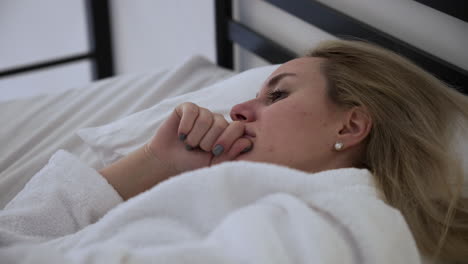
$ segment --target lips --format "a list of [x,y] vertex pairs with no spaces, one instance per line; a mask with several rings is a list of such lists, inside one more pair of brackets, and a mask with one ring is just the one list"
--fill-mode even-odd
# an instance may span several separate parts
[[251,130],[246,128],[244,132],[244,136],[250,137],[254,138],[256,136],[254,132]]

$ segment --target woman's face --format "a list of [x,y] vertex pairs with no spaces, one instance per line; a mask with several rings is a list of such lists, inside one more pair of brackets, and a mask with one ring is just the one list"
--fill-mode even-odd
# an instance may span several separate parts
[[336,142],[336,136],[341,127],[340,119],[343,113],[327,96],[325,76],[321,73],[320,65],[324,60],[319,58],[300,58],[285,63],[270,75],[255,98],[234,106],[231,111],[231,118],[236,121],[246,122],[246,135],[253,143],[253,150],[241,155],[236,160],[243,160],[273,163],[311,172],[335,168],[334,159],[335,152],[333,147]]

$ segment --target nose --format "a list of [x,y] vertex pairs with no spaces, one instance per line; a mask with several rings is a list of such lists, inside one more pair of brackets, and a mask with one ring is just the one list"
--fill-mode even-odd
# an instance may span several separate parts
[[235,105],[231,110],[230,112],[230,116],[233,121],[240,121],[251,122],[255,120],[255,113],[252,108],[248,101],[243,103]]

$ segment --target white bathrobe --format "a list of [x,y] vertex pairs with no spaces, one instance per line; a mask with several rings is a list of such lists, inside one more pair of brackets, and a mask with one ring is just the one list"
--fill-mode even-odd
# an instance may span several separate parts
[[248,162],[230,162],[182,174],[161,183],[124,203],[113,188],[96,172],[65,151],[58,151],[49,162],[0,213],[0,263],[187,263],[220,264],[225,263],[280,264],[289,263],[339,264],[356,263],[420,263],[420,257],[413,238],[400,212],[385,204],[374,186],[372,177],[367,170],[353,169],[341,169],[312,174],[274,165]]

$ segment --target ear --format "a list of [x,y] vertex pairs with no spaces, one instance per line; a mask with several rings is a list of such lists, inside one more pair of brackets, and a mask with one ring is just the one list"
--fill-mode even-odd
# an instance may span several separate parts
[[353,107],[345,112],[343,116],[343,124],[341,129],[338,133],[337,137],[337,141],[343,143],[343,149],[355,146],[364,141],[369,134],[372,126],[372,120],[368,112],[365,108],[361,107]]

